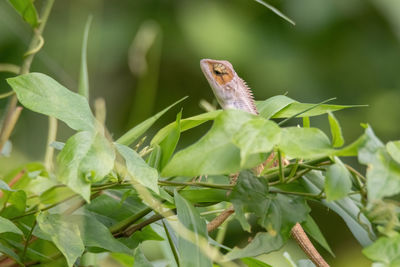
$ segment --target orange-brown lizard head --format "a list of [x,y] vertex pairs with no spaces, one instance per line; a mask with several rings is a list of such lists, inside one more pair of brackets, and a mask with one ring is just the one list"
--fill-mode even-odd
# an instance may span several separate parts
[[256,115],[257,111],[255,107],[253,98],[250,90],[242,79],[235,72],[231,63],[225,60],[201,59],[200,64],[201,68],[213,91],[221,107],[225,109],[229,108],[245,110]]

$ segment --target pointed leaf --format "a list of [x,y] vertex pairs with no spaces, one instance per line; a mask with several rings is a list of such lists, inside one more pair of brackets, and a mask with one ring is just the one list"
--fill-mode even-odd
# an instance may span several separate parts
[[291,19],[285,15],[280,11],[276,8],[265,2],[261,0],[254,0],[257,2],[266,7],[276,14],[293,25],[296,25],[296,23]]
[[233,137],[233,142],[240,150],[241,162],[241,166],[243,166],[247,160],[249,156],[253,154],[265,152],[266,153],[271,151],[275,145],[279,143],[281,135],[281,130],[277,124],[271,121],[266,120],[260,117],[251,120],[245,123],[242,127],[241,131],[238,131]]
[[186,99],[188,97],[184,97],[156,114],[148,119],[142,122],[131,129],[117,140],[116,142],[123,145],[129,145],[136,141],[139,137],[145,133],[156,121],[170,109],[174,106]]
[[[236,172],[241,169],[240,164],[240,150],[233,144],[232,139],[237,132],[242,130],[242,126],[247,122],[257,117],[249,113],[239,110],[224,110],[215,120],[213,125],[209,132],[196,143],[176,153],[171,160],[162,171],[161,175],[165,177],[170,176],[197,176],[206,174],[210,175],[215,174],[227,174]],[[266,154],[253,154],[249,158],[242,168],[251,168],[262,162],[266,158]]]
[[252,257],[278,250],[282,247],[284,243],[282,237],[279,235],[272,235],[266,232],[258,232],[248,245],[243,248],[239,248],[237,247],[233,248],[231,252],[229,252],[226,256],[227,259],[231,260],[248,257]]
[[272,266],[266,263],[261,261],[254,258],[250,258],[246,257],[248,258],[242,258],[241,261],[249,267],[272,267]]
[[37,12],[32,0],[9,0],[9,1],[14,8],[22,17],[27,23],[29,23],[32,28],[34,28],[38,26],[38,17]]
[[180,137],[181,129],[180,120],[181,122],[182,111],[177,114],[177,116],[175,126],[165,139],[161,142],[159,146],[161,147],[162,151],[161,158],[160,167],[161,171],[162,169],[167,163],[170,159],[173,153],[174,152]]
[[37,217],[37,222],[40,229],[44,233],[50,238],[65,257],[69,266],[73,266],[73,265],[78,257],[81,256],[84,251],[84,246],[80,234],[79,229],[77,225],[68,223],[62,220],[61,216],[57,214],[50,214],[45,212],[41,212]]
[[282,129],[282,134],[281,141],[278,147],[288,156],[294,158],[301,158],[306,159],[317,158],[335,154],[335,151],[332,147],[328,138],[322,131],[316,128],[309,128],[290,127]]
[[49,76],[39,73],[29,73],[12,78],[8,78],[7,81],[16,93],[19,101],[27,108],[33,111],[46,115],[54,117],[64,122],[73,129],[79,131],[87,130],[88,131],[93,131],[95,127],[95,120],[88,103],[85,97],[70,91]]
[[[191,129],[200,125],[210,120],[214,120],[222,111],[223,110],[218,110],[206,113],[205,113],[184,119],[180,120],[181,128],[181,132]],[[153,138],[151,142],[151,145],[158,144],[163,140],[164,140],[167,135],[176,128],[176,122],[174,122],[169,124],[157,132],[157,133]]]
[[344,144],[344,140],[339,122],[333,114],[334,113],[329,112],[328,115],[329,122],[331,131],[333,148],[334,147],[340,147]]
[[185,227],[193,233],[193,239],[187,240],[179,235],[178,245],[180,257],[180,262],[182,267],[201,266],[203,267],[212,266],[211,260],[203,252],[200,247],[199,237],[205,238],[207,240],[208,237],[206,224],[204,219],[200,217],[199,213],[187,200],[182,197],[175,191],[174,197],[177,210],[178,219]]
[[125,159],[127,170],[133,181],[137,182],[146,187],[150,189],[155,193],[159,193],[158,182],[158,174],[157,170],[149,166],[140,156],[137,152],[130,148],[124,145],[119,144],[115,143],[116,147],[118,151],[122,156]]
[[339,158],[335,158],[335,163],[327,167],[325,183],[325,190],[327,201],[331,201],[340,199],[346,197],[351,190],[352,182],[352,176],[344,165]]
[[18,263],[21,265],[23,265],[19,256],[10,248],[6,246],[1,243],[0,244],[0,252],[11,257],[12,258]]
[[21,235],[23,235],[22,231],[15,225],[9,220],[5,218],[1,217],[0,218],[0,233],[10,232],[13,233]]
[[292,103],[296,102],[296,101],[286,96],[282,95],[278,95],[267,99],[263,101],[256,101],[256,106],[260,116],[264,117],[264,118],[268,119],[272,118],[275,114],[284,108]]
[[84,198],[88,203],[90,200],[90,184],[100,180],[111,171],[114,165],[115,153],[109,141],[102,135],[96,132],[92,132],[82,131],[84,132],[79,132],[68,139],[63,149],[59,154],[57,159],[60,165],[58,179]]

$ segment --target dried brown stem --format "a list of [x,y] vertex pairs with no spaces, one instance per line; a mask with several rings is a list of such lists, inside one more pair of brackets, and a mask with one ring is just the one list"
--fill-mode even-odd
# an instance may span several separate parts
[[215,218],[210,222],[207,225],[207,231],[210,232],[216,229],[217,228],[224,222],[228,219],[230,215],[234,213],[234,209],[233,206],[230,206],[230,207],[223,211],[220,215]]

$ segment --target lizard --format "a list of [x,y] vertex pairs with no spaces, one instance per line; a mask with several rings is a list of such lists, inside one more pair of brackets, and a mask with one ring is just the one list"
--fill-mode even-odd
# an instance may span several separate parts
[[[256,107],[252,91],[247,85],[245,81],[238,76],[230,62],[225,60],[202,59],[200,62],[200,66],[202,71],[213,91],[218,102],[223,109],[236,109],[243,110],[252,114],[257,115],[259,114]],[[302,227],[299,223],[296,223],[291,230],[290,234],[309,258],[313,261],[316,266],[321,267],[329,267],[329,266],[310,241]],[[212,230],[216,228],[234,212],[234,208],[230,207],[218,217],[209,223],[208,230]],[[261,165],[255,168],[257,173],[264,168],[264,164]],[[232,176],[237,180],[237,174]]]

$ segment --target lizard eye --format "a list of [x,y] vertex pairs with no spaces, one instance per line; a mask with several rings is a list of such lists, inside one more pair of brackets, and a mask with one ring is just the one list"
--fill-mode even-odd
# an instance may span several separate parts
[[223,73],[221,71],[214,69],[214,73],[217,75],[222,75]]

